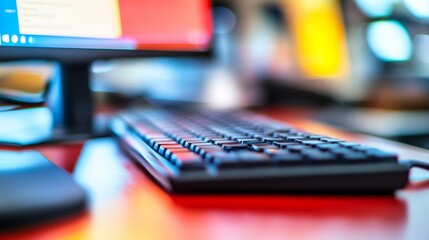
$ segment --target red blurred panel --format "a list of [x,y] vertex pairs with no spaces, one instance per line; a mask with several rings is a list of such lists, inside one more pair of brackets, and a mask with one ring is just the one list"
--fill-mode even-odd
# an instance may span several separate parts
[[206,0],[159,0],[155,1],[151,0],[119,0],[123,34],[123,38],[131,39],[136,41],[139,49],[182,50],[195,50],[206,49],[210,43],[211,35],[211,16],[210,1]]

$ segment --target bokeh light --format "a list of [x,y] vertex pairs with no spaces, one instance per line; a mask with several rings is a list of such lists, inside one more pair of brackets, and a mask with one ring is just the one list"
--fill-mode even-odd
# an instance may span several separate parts
[[400,23],[396,21],[377,21],[369,24],[367,30],[367,39],[369,46],[371,50],[376,56],[382,60],[387,61],[405,61],[409,60],[412,54],[413,48],[411,39],[407,31],[404,26]]
[[394,4],[398,1],[396,0],[356,0],[356,3],[359,8],[366,16],[371,17],[379,17],[388,16],[392,13]]
[[429,0],[404,0],[404,3],[407,8],[415,17],[422,18],[429,18]]

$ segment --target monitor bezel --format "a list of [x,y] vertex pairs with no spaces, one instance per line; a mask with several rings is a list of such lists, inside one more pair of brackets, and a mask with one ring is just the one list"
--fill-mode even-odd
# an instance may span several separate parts
[[0,46],[0,61],[8,61],[31,60],[37,59],[38,60],[47,60],[58,61],[64,63],[74,63],[91,62],[100,59],[136,58],[155,57],[211,57],[212,53],[212,43],[208,45],[211,47],[206,50],[199,50],[191,51],[187,50],[182,51],[178,50],[174,51],[166,50],[141,50],[107,49],[79,48],[61,48],[39,47],[22,47]]

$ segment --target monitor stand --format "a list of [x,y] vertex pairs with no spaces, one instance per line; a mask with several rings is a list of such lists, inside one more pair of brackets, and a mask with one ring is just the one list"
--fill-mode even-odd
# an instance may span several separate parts
[[94,120],[93,103],[93,99],[90,87],[90,62],[81,62],[77,63],[59,63],[54,77],[50,82],[45,105],[41,107],[36,107],[0,112],[0,144],[19,146],[26,146],[45,143],[80,140],[102,135],[106,133],[105,126],[101,126]]

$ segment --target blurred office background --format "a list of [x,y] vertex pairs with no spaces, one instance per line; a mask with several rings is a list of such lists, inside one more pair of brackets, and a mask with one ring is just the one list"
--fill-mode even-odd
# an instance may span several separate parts
[[241,0],[235,1],[214,1],[213,13],[215,35],[211,57],[198,59],[184,58],[156,58],[135,60],[100,62],[94,65],[95,76],[94,89],[98,91],[121,93],[141,97],[154,104],[176,103],[203,103],[206,107],[227,108],[281,104],[315,106],[323,110],[316,119],[354,130],[411,142],[425,146],[425,137],[429,132],[428,115],[429,102],[429,0],[304,0],[300,1],[286,0]]
[[215,108],[233,108],[272,105],[314,107],[321,110],[315,119],[350,129],[399,140],[429,148],[429,0],[243,0],[229,1],[213,0],[214,36],[212,50],[204,57],[166,57],[100,61],[93,64],[93,79],[92,86],[98,98],[111,104],[117,102],[132,104],[145,104],[187,106],[202,105]]
[[301,1],[283,0],[243,0],[239,1],[214,1],[213,13],[215,34],[212,57],[205,59],[186,59],[158,58],[100,63],[95,65],[96,79],[94,85],[95,89],[138,94],[145,93],[147,98],[190,101],[200,101],[219,105],[219,99],[214,97],[212,91],[219,92],[219,88],[223,88],[225,96],[224,107],[256,104],[261,103],[261,81],[271,81],[284,86],[312,92],[345,102],[362,103],[385,108],[426,108],[429,104],[428,85],[425,78],[429,76],[429,1],[421,0],[342,0],[305,0]]

